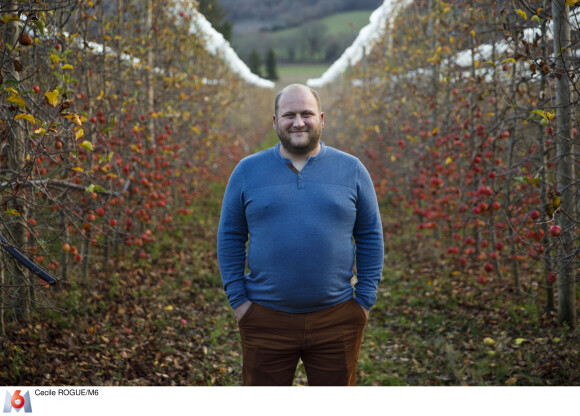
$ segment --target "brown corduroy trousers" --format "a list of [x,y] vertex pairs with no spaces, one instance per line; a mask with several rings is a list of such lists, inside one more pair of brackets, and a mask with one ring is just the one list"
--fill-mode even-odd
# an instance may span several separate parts
[[250,386],[288,386],[292,385],[299,360],[303,362],[309,386],[337,386],[354,385],[356,378],[356,368],[363,331],[366,324],[366,316],[360,305],[353,298],[333,307],[310,313],[288,313],[279,311],[253,303],[238,324],[242,340],[243,358],[243,384]]

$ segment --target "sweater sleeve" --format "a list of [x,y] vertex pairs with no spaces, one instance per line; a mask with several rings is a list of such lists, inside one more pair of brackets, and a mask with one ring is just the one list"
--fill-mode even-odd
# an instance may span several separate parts
[[358,168],[358,181],[357,190],[358,194],[357,205],[357,215],[353,233],[355,243],[357,282],[355,286],[356,301],[368,310],[376,303],[377,287],[381,280],[384,256],[384,246],[382,224],[376,195],[371,177],[365,167],[359,161]]
[[245,284],[246,244],[248,240],[248,229],[245,216],[244,199],[244,182],[242,165],[238,164],[232,173],[227,186],[223,200],[218,231],[217,253],[220,272],[225,292],[232,308],[236,308],[248,300]]

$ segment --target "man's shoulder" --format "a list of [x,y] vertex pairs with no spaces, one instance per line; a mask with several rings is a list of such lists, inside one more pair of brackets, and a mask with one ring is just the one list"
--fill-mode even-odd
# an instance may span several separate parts
[[326,146],[325,152],[324,156],[326,160],[334,166],[343,169],[358,169],[362,164],[359,158],[351,154],[346,152],[330,146]]
[[344,151],[338,149],[334,147],[326,145],[326,153],[328,157],[330,157],[344,160],[354,162],[358,162],[359,160],[357,157]]
[[243,158],[240,162],[241,163],[247,164],[258,163],[268,159],[272,158],[275,148],[271,147],[273,148],[268,148],[249,155]]

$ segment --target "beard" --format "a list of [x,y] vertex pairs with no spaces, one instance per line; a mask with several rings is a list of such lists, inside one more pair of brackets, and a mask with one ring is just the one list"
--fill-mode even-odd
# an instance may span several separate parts
[[277,126],[276,132],[284,149],[290,153],[296,155],[304,155],[309,153],[315,149],[318,145],[320,140],[322,129],[321,127],[312,128],[306,127],[299,131],[306,133],[307,137],[306,141],[301,140],[297,141],[292,138],[294,131],[284,131]]

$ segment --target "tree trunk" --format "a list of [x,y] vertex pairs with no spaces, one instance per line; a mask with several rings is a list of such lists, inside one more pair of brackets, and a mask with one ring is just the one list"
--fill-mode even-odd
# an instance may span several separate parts
[[[30,294],[31,288],[28,278],[28,272],[24,270],[14,261],[7,261],[8,274],[14,288],[13,296],[14,300],[13,307],[14,315],[17,320],[24,318],[30,306]],[[20,121],[14,121],[7,136],[7,152],[8,166],[15,176],[12,181],[16,184],[24,167],[26,154],[25,141],[26,135]],[[18,195],[19,191],[15,189],[13,194],[9,198],[10,208],[19,213],[12,218],[12,226],[10,230],[10,238],[15,247],[22,249],[27,241],[27,231],[26,226],[27,208],[24,200]],[[5,26],[4,40],[6,45],[11,47],[17,45],[21,30],[17,21],[8,21]],[[9,63],[6,68],[5,80],[20,82],[20,74],[14,67],[13,62],[19,49],[15,48],[11,51],[5,50],[3,56]],[[18,7],[14,2],[7,2],[4,10],[8,13],[16,12]]]
[[148,115],[147,120],[147,130],[148,138],[150,141],[150,145],[153,149],[156,145],[155,138],[155,125],[154,118],[151,114],[154,112],[155,106],[154,74],[154,47],[155,37],[153,21],[153,0],[148,0],[147,9],[147,16],[146,25],[149,37],[149,42],[147,54],[147,68],[145,69],[147,82],[147,109]]
[[559,238],[559,254],[556,260],[558,264],[558,320],[560,324],[565,324],[574,329],[576,325],[574,257],[575,257],[573,233],[575,228],[573,222],[575,206],[573,189],[574,177],[574,163],[571,132],[571,94],[567,68],[570,63],[570,41],[569,8],[564,0],[552,0],[552,11],[554,38],[556,105],[557,173],[557,183],[560,196],[560,208],[556,216],[556,220],[563,230]]

